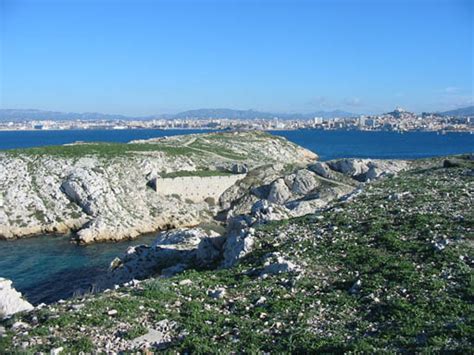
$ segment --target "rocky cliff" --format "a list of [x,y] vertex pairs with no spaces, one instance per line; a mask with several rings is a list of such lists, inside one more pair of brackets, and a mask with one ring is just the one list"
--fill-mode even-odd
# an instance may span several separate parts
[[192,203],[182,200],[177,196],[160,196],[149,187],[149,182],[161,174],[186,171],[198,175],[207,171],[219,171],[238,172],[259,167],[265,164],[282,164],[305,165],[318,158],[315,154],[281,138],[258,132],[242,132],[238,133],[217,133],[198,135],[190,135],[131,142],[127,144],[99,143],[84,143],[62,146],[6,151],[0,153],[0,238],[14,238],[49,233],[72,233],[81,242],[87,243],[95,241],[134,238],[140,234],[163,229],[192,226],[211,219],[218,211],[218,207],[207,203]]

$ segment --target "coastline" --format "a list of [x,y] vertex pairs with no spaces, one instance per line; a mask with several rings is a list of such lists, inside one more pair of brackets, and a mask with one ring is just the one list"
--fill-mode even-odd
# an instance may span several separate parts
[[[111,131],[118,131],[131,130],[135,131],[139,130],[148,131],[164,131],[164,132],[172,130],[181,131],[195,131],[218,132],[228,132],[233,130],[228,128],[218,129],[210,127],[189,127],[191,128],[173,127],[162,128],[156,127],[129,127],[117,129],[112,127],[96,127],[92,128],[69,128],[61,129],[55,128],[49,129],[36,129],[32,128],[20,129],[16,129],[0,128],[0,132],[42,132],[81,131],[94,131],[98,130]],[[390,132],[402,134],[419,132],[432,133],[438,133],[445,132],[442,134],[455,133],[459,133],[474,134],[474,128],[462,130],[458,129],[425,129],[403,130],[375,129],[337,128],[290,128],[279,128],[257,129],[257,131],[273,132],[288,131],[307,131],[326,131],[331,132],[336,131],[343,132],[347,131],[370,132]],[[243,129],[236,128],[237,131],[252,131],[252,129],[243,128]]]
[[[368,343],[372,349],[401,350],[397,340],[402,334],[407,349],[439,349],[437,345],[420,343],[413,334],[413,324],[406,319],[415,320],[425,336],[440,339],[452,349],[469,349],[470,337],[445,328],[446,319],[456,319],[461,327],[468,326],[463,318],[470,306],[466,299],[469,274],[463,272],[470,266],[468,229],[472,221],[469,212],[469,196],[463,192],[466,184],[472,184],[472,156],[419,160],[411,168],[396,175],[386,175],[366,185],[348,201],[336,201],[325,210],[288,220],[272,220],[250,227],[244,238],[256,240],[234,267],[221,269],[214,265],[187,270],[165,277],[156,274],[142,281],[134,279],[96,294],[88,294],[49,305],[42,305],[0,323],[5,328],[4,347],[10,350],[19,349],[27,342],[27,349],[50,349],[62,347],[65,351],[91,351],[100,349],[114,351],[137,349],[141,346],[180,352],[191,348],[204,352],[209,334],[217,334],[215,339],[227,350],[246,349],[256,346],[278,351],[282,334],[297,336],[304,329],[304,338],[296,338],[301,348],[326,351],[328,340],[342,350],[367,349]],[[159,328],[166,335],[156,343],[143,345],[143,336]],[[149,249],[135,246],[121,261],[127,265]],[[360,337],[358,329],[365,333],[373,328],[375,323],[380,332],[368,337]],[[227,328],[238,329],[237,337],[249,340],[236,342],[234,335],[224,332]],[[450,278],[445,277],[447,261],[450,266]],[[404,306],[404,312],[398,312],[400,303]],[[157,246],[167,249],[168,242]],[[456,308],[442,306],[456,303]],[[62,327],[50,328],[58,322]],[[367,325],[367,316],[373,321]]]

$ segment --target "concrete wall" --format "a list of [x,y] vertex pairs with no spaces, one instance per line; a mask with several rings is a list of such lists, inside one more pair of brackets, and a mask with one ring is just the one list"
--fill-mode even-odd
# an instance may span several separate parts
[[237,174],[233,175],[205,177],[192,176],[186,177],[164,178],[155,178],[154,185],[157,192],[164,195],[170,195],[174,194],[179,195],[182,200],[188,199],[194,202],[201,202],[208,198],[212,198],[217,202],[219,198],[223,193],[227,189],[246,176],[246,174]]

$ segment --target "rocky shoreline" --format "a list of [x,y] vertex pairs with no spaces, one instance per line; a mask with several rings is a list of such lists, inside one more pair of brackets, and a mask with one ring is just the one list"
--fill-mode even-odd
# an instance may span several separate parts
[[[370,271],[381,281],[377,287],[390,284],[391,270],[402,267],[397,263],[405,258],[433,258],[432,253],[438,253],[432,264],[412,260],[403,266],[419,263],[417,269],[444,267],[446,247],[461,252],[470,244],[462,236],[470,231],[466,206],[472,205],[472,155],[421,161],[347,159],[319,162],[317,156],[282,139],[259,133],[227,133],[174,138],[170,141],[135,142],[132,151],[111,154],[108,146],[106,159],[96,146],[74,146],[74,157],[19,153],[1,156],[5,165],[15,169],[2,174],[1,235],[8,238],[23,236],[37,230],[74,231],[76,240],[84,243],[130,238],[152,230],[163,230],[152,244],[131,247],[112,261],[109,268],[90,289],[77,292],[75,298],[49,305],[31,306],[13,287],[10,280],[0,279],[0,317],[6,319],[0,327],[0,349],[28,349],[75,352],[177,349],[202,352],[209,348],[192,343],[193,334],[203,341],[200,317],[204,314],[206,326],[221,334],[217,337],[207,334],[212,341],[226,340],[227,349],[255,350],[267,341],[259,333],[281,340],[287,338],[304,315],[300,306],[306,303],[309,311],[303,327],[308,339],[345,334],[341,329],[328,331],[331,322],[358,322],[347,309],[338,310],[325,296],[345,298],[345,307],[356,299],[376,307],[385,297],[381,291],[371,289],[369,275],[364,272],[379,263],[392,265]],[[214,175],[220,172],[245,174],[219,196],[218,200],[199,202],[187,201],[172,194],[157,194],[149,185],[150,180],[159,183],[161,164],[167,160],[173,165],[167,173]],[[464,264],[473,264],[470,256],[457,253],[450,263],[460,270],[456,277],[464,277]],[[217,222],[226,229],[221,234],[194,227],[207,221]],[[59,214],[71,217],[59,227],[51,221]],[[205,145],[220,141],[221,155]],[[403,245],[406,241],[417,252],[407,254]],[[453,218],[460,223],[458,232],[451,231]],[[301,349],[310,350],[306,339],[301,339]],[[324,305],[324,315],[310,311]],[[429,239],[423,233],[425,226],[439,221],[428,229]],[[211,161],[211,170],[201,170],[202,165]],[[467,341],[462,336],[456,344],[464,347]],[[12,201],[19,198],[26,203],[13,206]],[[288,313],[282,312],[277,302],[283,302]],[[397,290],[389,297],[405,297]],[[75,338],[82,333],[87,334],[86,341]],[[357,339],[351,331],[347,339],[353,342]],[[227,331],[226,322],[238,322]],[[445,196],[447,204],[442,204],[438,194]],[[275,159],[273,148],[283,154]],[[391,345],[371,349],[394,349]],[[194,151],[178,151],[193,146]],[[257,333],[247,333],[256,326]],[[249,318],[253,309],[260,310]],[[349,349],[361,349],[360,344]]]
[[[81,144],[58,147],[38,148],[0,153],[0,163],[4,168],[0,173],[0,238],[10,239],[51,233],[70,234],[80,243],[110,240],[133,239],[143,234],[176,228],[191,227],[218,219],[226,225],[231,216],[250,213],[252,206],[262,199],[276,206],[282,218],[304,215],[325,206],[327,202],[351,192],[359,184],[389,173],[395,173],[405,168],[407,163],[402,161],[344,159],[322,163],[317,161],[317,155],[278,137],[256,132],[220,133],[184,136],[136,142],[116,146],[105,144]],[[217,201],[213,198],[192,201],[170,190],[167,194],[157,193],[152,187],[160,175],[181,173],[194,174],[205,180],[207,175],[220,172],[227,173],[248,174],[224,192]]]
[[[323,162],[318,162],[277,178],[267,169],[251,177],[253,184],[251,187],[245,178],[227,191],[221,198],[221,206],[227,203],[228,209],[224,211],[226,229],[223,235],[212,232],[207,234],[201,229],[179,229],[160,233],[152,246],[141,245],[129,248],[123,256],[114,260],[109,271],[97,285],[97,289],[112,288],[134,280],[160,275],[164,277],[170,277],[190,268],[231,268],[255,248],[255,229],[271,221],[278,221],[310,214],[326,209],[334,203],[340,201],[348,201],[361,192],[361,185],[384,176],[393,175],[407,168],[409,162],[401,161],[384,161],[351,159]],[[268,263],[268,270],[292,269],[282,258],[274,264]],[[264,184],[270,176],[274,180]]]
[[[157,140],[134,142],[130,144],[150,145],[136,157],[138,147],[130,153],[110,154],[108,161],[88,144],[67,147],[86,149],[87,154],[73,151],[74,157],[64,157],[62,149],[53,153],[22,151],[3,157],[7,165],[36,161],[37,170],[6,170],[7,178],[1,180],[5,189],[2,202],[3,223],[0,227],[4,238],[53,231],[57,233],[71,233],[81,243],[128,238],[133,238],[142,234],[166,229],[172,231],[161,233],[153,246],[136,246],[112,263],[110,271],[91,286],[96,291],[118,286],[135,279],[142,279],[159,274],[171,276],[188,268],[218,266],[227,268],[233,266],[253,249],[255,242],[254,233],[256,225],[311,214],[326,208],[333,202],[351,199],[368,182],[400,172],[410,166],[410,162],[366,159],[342,159],[318,163],[316,155],[281,139],[263,133],[242,133],[208,134]],[[168,171],[186,168],[182,172],[193,173],[197,167],[195,159],[208,160],[203,142],[219,142],[227,148],[225,161],[220,161],[213,155],[213,169],[245,174],[221,195],[218,201],[208,202],[183,201],[179,196],[158,194],[148,185],[151,180],[156,184],[159,168],[150,168],[152,158],[161,163],[166,160],[154,145],[162,149],[165,143],[167,151],[190,146],[200,139],[198,156],[188,155],[176,157]],[[209,221],[220,223],[226,230],[220,235],[210,235],[199,229],[187,229]],[[55,214],[75,213],[75,209],[80,211],[71,223],[37,224],[39,215],[44,222],[53,220]],[[262,150],[269,145],[273,147],[255,157],[249,153],[245,160],[227,157],[233,149],[243,156],[244,151]],[[31,204],[25,203],[14,205],[8,202],[19,196],[23,199],[36,201],[34,217],[26,206],[33,208]],[[266,164],[274,148],[278,149],[287,165],[274,158],[274,165]],[[25,185],[6,184],[19,176],[29,181]],[[59,160],[63,174],[55,174]],[[50,183],[38,189],[40,179]],[[31,188],[31,196],[27,196],[26,188]],[[53,206],[50,212],[45,211],[46,206]],[[74,293],[90,292],[87,288]],[[164,244],[159,242],[160,238],[168,240]],[[248,145],[242,144],[242,139],[249,141]],[[138,164],[146,169],[135,168]],[[188,165],[179,160],[184,159]],[[14,223],[10,217],[13,213]]]
[[77,144],[55,147],[34,148],[0,152],[0,238],[17,238],[49,233],[71,233],[80,243],[90,243],[96,241],[130,239],[142,234],[173,228],[195,226],[202,222],[209,221],[217,211],[212,203],[190,203],[175,195],[161,196],[149,186],[151,181],[162,174],[185,171],[198,175],[210,171],[232,171],[240,166],[251,168],[270,163],[289,164],[304,164],[316,159],[316,155],[281,138],[258,132],[221,133],[181,136],[120,144],[98,143]]
[[[153,351],[163,349],[182,352],[206,352],[218,341],[224,351],[279,351],[295,345],[300,351],[465,351],[473,345],[464,329],[470,326],[465,314],[469,308],[467,283],[472,265],[472,206],[473,171],[472,156],[411,162],[392,162],[361,160],[342,160],[335,162],[315,163],[264,182],[253,178],[249,195],[239,195],[238,202],[228,206],[227,230],[224,235],[209,234],[199,229],[183,229],[160,233],[153,245],[132,247],[124,255],[113,261],[101,294],[89,295],[47,306],[40,306],[29,312],[13,316],[2,323],[0,346],[7,350],[86,352]],[[313,177],[306,170],[326,179],[336,176],[348,186],[348,191],[303,217],[286,219],[295,201],[306,201],[313,194],[301,195],[301,186],[312,186],[299,180],[298,176]],[[250,181],[241,181],[249,187]]]

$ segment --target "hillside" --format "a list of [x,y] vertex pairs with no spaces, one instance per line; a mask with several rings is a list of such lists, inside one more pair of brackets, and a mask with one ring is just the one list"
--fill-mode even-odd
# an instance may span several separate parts
[[337,201],[317,213],[294,219],[254,224],[254,243],[232,268],[197,267],[168,278],[157,277],[142,282],[134,281],[103,294],[81,298],[37,309],[28,314],[18,314],[2,323],[5,335],[0,340],[0,349],[6,351],[47,351],[60,348],[69,352],[112,351],[142,349],[205,353],[215,352],[217,342],[221,352],[293,352],[297,353],[358,351],[407,352],[445,352],[470,353],[474,344],[472,315],[473,217],[474,162],[472,156],[411,162],[408,169],[372,182],[351,198]]
[[114,114],[107,114],[92,112],[81,113],[50,111],[31,109],[0,109],[0,121],[46,120],[55,120],[59,121],[66,120],[104,120],[108,121],[113,120],[131,120],[172,119],[220,119],[224,118],[233,119],[272,119],[276,117],[283,119],[305,119],[317,117],[329,118],[340,117],[354,117],[358,115],[356,114],[340,110],[326,111],[319,111],[308,113],[284,113],[266,112],[251,110],[240,110],[221,108],[211,108],[207,109],[198,109],[185,111],[173,114],[158,114],[143,116],[129,116]]
[[51,111],[32,109],[0,109],[0,121],[13,121],[36,120],[59,120],[57,121],[65,120],[127,120],[132,118],[123,115],[113,114],[106,114],[91,112],[82,113],[66,112]]
[[161,196],[150,186],[157,177],[185,173],[204,176],[221,172],[242,172],[264,165],[275,164],[280,166],[306,164],[316,159],[317,155],[282,138],[259,132],[242,132],[179,136],[132,142],[128,144],[112,143],[85,143],[3,151],[0,155],[0,238],[12,238],[39,235],[47,233],[72,233],[76,239],[84,243],[102,240],[116,240],[135,237],[141,234],[169,228],[193,226],[212,220],[218,209],[215,203],[191,203],[175,195]]
[[447,116],[474,116],[474,106],[468,106],[470,107],[466,107],[448,111],[443,112],[440,114]]
[[310,119],[316,117],[330,118],[341,117],[354,117],[359,115],[341,110],[325,111],[317,111],[309,113],[284,113],[266,112],[251,110],[218,109],[198,109],[186,111],[171,116],[169,117],[183,119],[198,118],[205,119],[203,118],[214,119],[224,118],[233,119],[272,119],[276,117],[283,119]]

